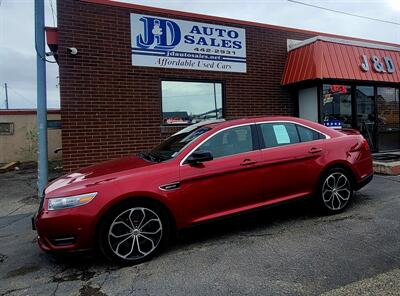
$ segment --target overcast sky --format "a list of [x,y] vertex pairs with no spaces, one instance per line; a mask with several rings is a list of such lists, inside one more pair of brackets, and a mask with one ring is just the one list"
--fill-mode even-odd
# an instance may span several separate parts
[[[133,1],[124,0],[127,2],[225,17],[305,29],[396,43],[400,43],[400,25],[389,24],[348,16],[291,3],[286,0],[195,0]],[[36,108],[36,63],[34,47],[34,0],[0,0],[0,108],[5,108],[4,82],[8,83],[10,108]],[[400,23],[400,0],[339,0],[327,1],[300,0],[300,1],[328,8],[385,20]],[[47,70],[48,108],[59,107],[58,68],[56,64],[47,64]],[[52,16],[50,3],[53,3],[54,10],[56,10],[56,0],[45,0],[46,10],[46,25],[51,26],[55,25]]]

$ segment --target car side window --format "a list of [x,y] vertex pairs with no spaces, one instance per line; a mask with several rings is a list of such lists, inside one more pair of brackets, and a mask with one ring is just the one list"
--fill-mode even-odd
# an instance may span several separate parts
[[317,140],[326,138],[325,137],[325,136],[320,133],[305,127],[304,126],[296,125],[300,139],[301,142],[305,142]]
[[293,123],[284,123],[277,122],[275,123],[270,123],[260,124],[262,134],[264,142],[266,148],[268,148],[285,145],[298,143],[300,142],[298,134],[296,127]]
[[221,132],[213,136],[200,146],[196,151],[207,151],[211,152],[214,158],[222,157],[252,151],[253,149],[253,145],[252,134],[250,125],[231,128]]

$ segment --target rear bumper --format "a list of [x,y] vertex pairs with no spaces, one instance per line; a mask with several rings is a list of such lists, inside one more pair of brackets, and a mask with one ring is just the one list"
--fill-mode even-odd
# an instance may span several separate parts
[[372,174],[363,178],[360,182],[356,183],[354,188],[356,191],[359,190],[365,186],[372,181],[373,177],[373,172]]

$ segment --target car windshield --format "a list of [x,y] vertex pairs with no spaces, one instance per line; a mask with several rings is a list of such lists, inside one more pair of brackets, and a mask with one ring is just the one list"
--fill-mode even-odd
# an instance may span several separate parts
[[212,128],[206,127],[199,127],[192,129],[183,130],[171,136],[150,151],[141,153],[140,156],[148,160],[156,162],[160,162],[168,160],[174,158],[181,151],[190,143],[206,132]]

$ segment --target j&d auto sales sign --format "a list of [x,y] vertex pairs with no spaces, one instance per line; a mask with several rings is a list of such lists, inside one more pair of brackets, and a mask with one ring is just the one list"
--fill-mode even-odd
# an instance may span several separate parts
[[138,66],[200,70],[234,72],[246,72],[246,42],[244,29],[203,23],[186,21],[138,14],[131,14],[132,64]]

